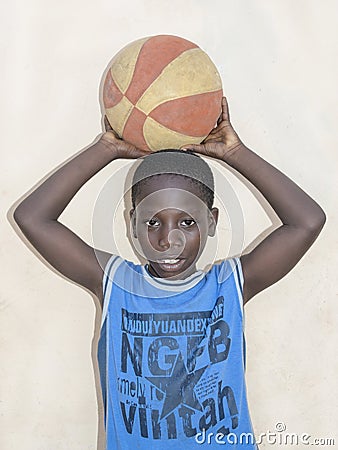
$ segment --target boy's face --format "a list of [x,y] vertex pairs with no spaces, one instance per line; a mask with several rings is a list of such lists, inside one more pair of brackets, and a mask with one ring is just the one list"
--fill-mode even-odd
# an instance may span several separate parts
[[157,277],[175,279],[184,279],[196,271],[196,263],[205,246],[208,235],[213,236],[215,232],[218,216],[218,211],[216,207],[210,211],[205,203],[200,199],[201,195],[198,189],[190,180],[180,176],[161,175],[151,178],[144,183],[140,194],[136,201],[135,210],[130,211],[133,233],[138,249],[149,262],[149,270],[151,274]]

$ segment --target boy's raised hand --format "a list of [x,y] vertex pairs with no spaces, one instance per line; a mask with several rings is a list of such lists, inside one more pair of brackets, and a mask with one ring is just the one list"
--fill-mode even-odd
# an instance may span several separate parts
[[136,159],[148,155],[151,151],[142,150],[120,138],[117,134],[112,128],[106,116],[104,118],[104,124],[106,132],[101,135],[100,141],[106,146],[114,153],[116,158],[131,159]]
[[239,146],[243,145],[237,134],[234,130],[230,122],[228,106],[226,98],[222,97],[222,111],[217,122],[217,125],[204,140],[201,144],[191,144],[182,146],[181,149],[188,149],[201,154],[218,159],[225,160],[226,161],[227,157],[235,151]]

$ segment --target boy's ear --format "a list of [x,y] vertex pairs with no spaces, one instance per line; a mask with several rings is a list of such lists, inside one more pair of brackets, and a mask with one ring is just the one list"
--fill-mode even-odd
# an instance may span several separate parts
[[135,209],[131,209],[129,212],[131,224],[132,225],[133,237],[136,238],[137,238],[136,227],[136,216]]
[[213,207],[209,213],[209,226],[208,235],[212,237],[215,235],[217,223],[218,223],[218,218],[219,212],[218,208]]

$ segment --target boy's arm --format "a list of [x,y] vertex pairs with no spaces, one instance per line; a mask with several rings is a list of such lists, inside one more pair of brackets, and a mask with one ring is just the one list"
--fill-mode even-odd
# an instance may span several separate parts
[[241,256],[244,279],[244,303],[256,294],[281,279],[292,269],[311,246],[319,234],[325,222],[325,214],[318,204],[292,181],[282,173],[243,145],[241,145],[227,158],[226,162],[243,175],[261,192],[270,204],[282,222],[281,226],[274,231],[249,253]]
[[102,135],[99,141],[80,153],[50,176],[45,181],[20,203],[14,212],[14,218],[19,227],[36,250],[56,269],[68,278],[88,289],[100,298],[102,297],[102,282],[103,270],[101,266],[109,259],[109,254],[96,250],[87,244],[60,222],[58,218],[79,189],[93,176],[105,166],[116,159],[121,158],[133,159],[143,156],[147,153],[117,138],[106,122],[107,132]]
[[316,239],[326,220],[325,214],[318,204],[290,179],[278,170],[245,146],[240,140],[230,124],[228,109],[226,99],[223,97],[222,108],[222,113],[217,126],[201,145],[197,146],[191,145],[185,147],[202,154],[224,161],[244,176],[260,191],[270,204],[282,222],[281,226],[274,231],[249,253],[241,256],[244,279],[244,289],[243,296],[245,302],[264,289],[276,282],[288,273],[297,263]]

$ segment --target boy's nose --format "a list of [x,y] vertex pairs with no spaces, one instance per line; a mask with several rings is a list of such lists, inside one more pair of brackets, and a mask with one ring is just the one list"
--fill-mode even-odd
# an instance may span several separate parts
[[159,246],[164,249],[166,250],[172,247],[179,248],[184,247],[185,243],[185,240],[184,233],[180,230],[176,228],[170,228],[166,227],[162,232],[159,241]]

